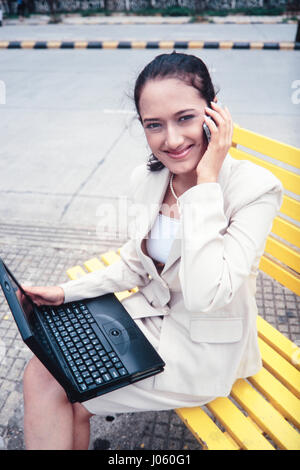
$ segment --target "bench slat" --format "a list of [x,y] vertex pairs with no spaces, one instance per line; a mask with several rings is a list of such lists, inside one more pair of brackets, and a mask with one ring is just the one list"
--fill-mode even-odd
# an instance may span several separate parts
[[229,152],[232,157],[239,160],[248,160],[271,171],[282,183],[285,189],[299,195],[300,181],[300,176],[295,173],[268,162],[262,159],[245,152],[232,147]]
[[[120,257],[118,253],[114,251],[109,251],[101,255],[101,258],[105,265],[110,265],[120,260]],[[115,293],[115,294],[119,301],[121,301],[126,298],[130,296],[132,293],[136,291],[136,287],[130,291],[127,290],[125,291]]]
[[229,398],[220,397],[207,404],[207,408],[214,414],[227,431],[241,447],[242,449],[251,450],[274,450],[274,448],[257,429],[245,416],[230,400]]
[[266,254],[261,257],[259,265],[259,269],[261,270],[286,287],[298,295],[300,295],[300,280],[299,275],[288,268],[281,265],[274,260],[273,260]]
[[285,264],[297,272],[300,272],[300,253],[294,250],[284,243],[278,240],[271,236],[269,236],[266,243],[265,248],[265,252],[266,252]]
[[271,231],[273,233],[284,239],[286,241],[299,248],[300,248],[300,246],[299,227],[296,225],[286,220],[279,216],[275,217]]
[[280,209],[280,212],[297,221],[300,222],[300,202],[290,196],[284,195],[282,205]]
[[116,262],[120,260],[120,256],[115,252],[113,251],[109,251],[101,255],[101,260],[107,265],[109,265]]
[[300,450],[300,435],[281,415],[271,404],[267,402],[265,398],[248,383],[244,380],[240,379],[237,380],[232,389],[231,394],[236,401],[243,407],[252,418],[271,438],[281,449],[292,450]]
[[121,301],[126,298],[130,296],[131,294],[131,292],[127,291],[124,291],[115,293],[113,294],[119,299],[117,300]]
[[229,439],[226,436],[206,413],[201,407],[193,407],[191,408],[182,408],[174,410],[205,449],[214,450],[237,450],[240,448]]
[[105,268],[105,266],[98,258],[94,257],[84,262],[84,265],[88,272],[91,272]]
[[270,402],[282,415],[300,429],[300,400],[292,393],[268,371],[263,367],[258,373],[248,379]]
[[234,144],[239,144],[245,147],[250,148],[262,154],[267,155],[277,160],[282,162],[293,166],[299,169],[300,167],[300,151],[295,147],[261,135],[251,131],[242,128],[235,124],[234,126],[233,139]]
[[300,348],[293,342],[285,336],[262,317],[259,314],[257,317],[257,325],[258,335],[268,344],[295,367],[300,370]]
[[259,314],[257,317],[257,328],[259,337],[260,337],[283,357],[299,370],[300,370],[300,349],[295,343],[290,340],[279,331],[275,328],[262,317]]
[[81,266],[77,265],[78,266],[71,267],[71,268],[67,270],[67,274],[70,279],[70,280],[74,280],[78,279],[83,276],[87,274],[83,269]]
[[261,354],[264,367],[272,373],[276,377],[293,393],[300,399],[300,372],[296,368],[283,358],[281,356],[259,337],[258,336],[258,341],[259,347]]

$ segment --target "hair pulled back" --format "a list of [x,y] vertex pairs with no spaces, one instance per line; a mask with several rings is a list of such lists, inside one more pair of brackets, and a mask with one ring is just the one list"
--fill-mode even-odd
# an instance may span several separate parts
[[[177,78],[192,86],[198,90],[200,97],[204,99],[210,108],[210,103],[215,98],[216,94],[209,72],[204,62],[199,58],[193,55],[173,52],[169,54],[162,54],[154,58],[140,73],[136,81],[134,91],[134,99],[137,113],[141,121],[140,109],[139,106],[141,94],[146,83],[150,80],[161,78]],[[149,158],[147,166],[150,171],[159,171],[165,166],[152,154]]]

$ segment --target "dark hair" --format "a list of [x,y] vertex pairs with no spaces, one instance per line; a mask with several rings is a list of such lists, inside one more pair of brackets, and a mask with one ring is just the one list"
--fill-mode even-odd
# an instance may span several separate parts
[[[210,75],[206,66],[201,59],[193,55],[181,53],[174,51],[169,54],[162,54],[154,58],[140,73],[136,81],[134,91],[134,98],[136,109],[141,122],[139,106],[140,99],[142,91],[147,81],[152,79],[169,77],[178,78],[184,81],[198,90],[200,95],[207,103],[210,108],[210,103],[215,98],[216,94]],[[147,165],[150,171],[159,171],[165,166],[152,154],[149,158]]]

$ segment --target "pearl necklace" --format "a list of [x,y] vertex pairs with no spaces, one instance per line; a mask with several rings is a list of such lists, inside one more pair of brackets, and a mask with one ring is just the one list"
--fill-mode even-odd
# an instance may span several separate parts
[[180,206],[179,199],[176,194],[173,187],[173,179],[174,175],[173,172],[170,179],[170,183],[169,185],[172,193],[174,197],[175,198],[179,213],[180,215]]

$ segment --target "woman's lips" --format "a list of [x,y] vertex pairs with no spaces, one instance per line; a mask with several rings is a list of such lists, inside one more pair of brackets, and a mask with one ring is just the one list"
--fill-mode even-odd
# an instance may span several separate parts
[[179,152],[174,152],[166,151],[167,155],[172,158],[175,159],[180,159],[186,157],[192,148],[194,146],[192,145],[189,146]]

